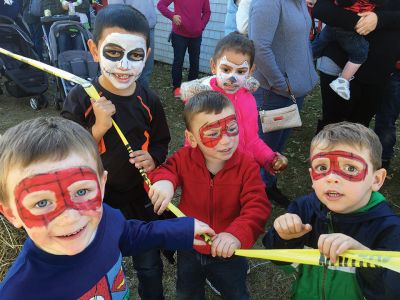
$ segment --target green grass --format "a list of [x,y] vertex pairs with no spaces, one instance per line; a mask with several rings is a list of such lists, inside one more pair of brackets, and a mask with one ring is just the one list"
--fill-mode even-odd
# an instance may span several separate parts
[[[321,112],[321,104],[319,88],[317,88],[307,96],[302,113],[303,127],[293,130],[284,154],[289,158],[289,168],[280,175],[279,186],[291,199],[312,191],[308,171],[308,154],[310,142],[315,132],[317,120]],[[249,291],[252,299],[290,299],[290,286],[294,276],[286,274],[268,261],[250,259],[252,268],[247,280]],[[161,96],[165,110],[172,137],[169,154],[171,154],[183,144],[184,126],[182,119],[183,103],[172,98],[172,89],[170,75],[170,66],[156,62],[152,80],[152,88]],[[32,111],[27,104],[27,99],[16,99],[0,95],[0,133],[9,127],[25,119],[43,115],[57,115],[58,113],[53,106],[39,112]],[[0,277],[1,279],[17,254],[24,237],[23,232],[14,229],[0,221]],[[386,181],[382,191],[393,204],[399,212],[399,170],[400,166],[398,157],[395,156],[392,163],[393,167]],[[166,299],[175,299],[176,267],[165,262],[164,284]],[[137,283],[129,258],[125,264],[133,295],[136,299],[137,292],[136,287]],[[271,224],[274,218],[285,211],[275,208],[272,213],[267,226]],[[220,299],[215,296],[207,288],[207,299]],[[254,248],[263,248],[259,240]]]

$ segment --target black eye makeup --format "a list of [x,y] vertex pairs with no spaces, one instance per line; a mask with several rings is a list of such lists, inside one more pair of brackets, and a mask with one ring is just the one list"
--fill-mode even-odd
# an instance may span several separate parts
[[[111,61],[119,61],[124,57],[125,53],[125,49],[118,45],[116,44],[110,43],[106,45],[105,45],[103,49],[103,53],[102,53],[105,58]],[[136,48],[130,51],[129,51],[127,55],[127,59],[131,61],[139,61],[144,60],[145,56],[145,50],[142,48]]]

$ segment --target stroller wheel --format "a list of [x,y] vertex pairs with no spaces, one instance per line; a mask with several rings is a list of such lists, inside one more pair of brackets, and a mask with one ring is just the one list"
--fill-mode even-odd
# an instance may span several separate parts
[[55,98],[54,101],[55,106],[57,110],[61,110],[63,101],[61,101],[63,100],[59,98]]
[[31,108],[35,110],[39,110],[48,106],[48,101],[46,97],[43,94],[37,97],[34,97],[30,99],[30,104]]

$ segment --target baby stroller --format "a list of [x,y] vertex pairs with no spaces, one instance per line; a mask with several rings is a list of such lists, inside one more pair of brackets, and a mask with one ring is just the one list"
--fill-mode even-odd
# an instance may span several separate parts
[[[87,41],[91,38],[91,34],[80,22],[69,19],[77,16],[63,16],[70,18],[66,20],[59,20],[61,16],[54,16],[50,17],[41,17],[46,44],[49,52],[49,59],[51,64],[56,67],[88,80],[92,80],[98,75],[99,71],[98,63],[94,62],[93,58],[87,47]],[[57,77],[57,89],[54,102],[57,109],[61,109],[62,104],[66,96],[76,84]],[[52,22],[48,34],[45,32],[49,22]]]
[[[0,54],[0,78],[5,79],[4,85],[8,93],[12,96],[17,98],[33,96],[30,100],[31,107],[36,110],[47,106],[48,102],[44,94],[48,88],[47,74],[42,71],[34,67],[7,56]],[[38,60],[38,56],[33,47],[33,43],[27,33],[23,30],[11,19],[5,16],[0,16],[0,47],[20,55],[37,60]]]

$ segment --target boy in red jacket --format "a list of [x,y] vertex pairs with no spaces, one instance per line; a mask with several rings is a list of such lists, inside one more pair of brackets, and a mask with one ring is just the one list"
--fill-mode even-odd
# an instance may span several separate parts
[[264,227],[272,206],[267,199],[259,171],[259,167],[252,157],[238,150],[239,130],[233,105],[224,95],[213,91],[205,91],[193,96],[184,108],[184,117],[187,130],[186,134],[191,147],[184,147],[179,150],[162,165],[150,174],[150,178],[154,183],[149,192],[149,196],[153,203],[155,212],[161,214],[172,199],[175,189],[180,185],[182,192],[179,207],[186,215],[192,216],[211,225],[217,234],[210,245],[195,247],[197,251],[178,251],[177,299],[204,299],[204,288],[205,278],[209,279],[221,293],[224,299],[249,299],[245,282],[247,270],[247,259],[240,257],[231,257],[237,248],[251,248],[260,234],[264,232]]

